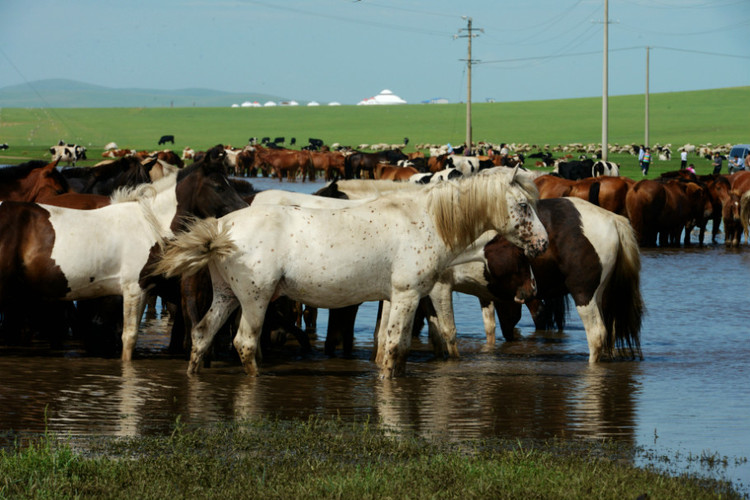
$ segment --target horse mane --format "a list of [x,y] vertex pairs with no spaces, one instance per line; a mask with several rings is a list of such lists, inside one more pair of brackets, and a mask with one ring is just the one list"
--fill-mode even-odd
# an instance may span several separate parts
[[135,201],[139,201],[144,198],[152,198],[162,192],[174,187],[177,181],[177,175],[172,174],[164,177],[152,183],[144,183],[134,186],[123,186],[115,190],[110,197],[110,203],[114,204]]
[[0,168],[0,182],[11,182],[18,179],[26,177],[31,171],[48,166],[49,162],[42,160],[30,160],[30,161],[22,163],[18,165]]
[[481,171],[475,175],[438,183],[428,187],[428,206],[440,236],[449,248],[454,249],[465,247],[472,243],[486,228],[486,221],[491,218],[496,220],[507,221],[509,216],[505,198],[507,189],[512,187],[520,190],[534,206],[539,194],[531,176],[523,173],[512,171],[504,167],[498,167]]

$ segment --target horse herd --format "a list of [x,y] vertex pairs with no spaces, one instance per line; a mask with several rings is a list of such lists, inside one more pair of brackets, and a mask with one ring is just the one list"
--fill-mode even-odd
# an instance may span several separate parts
[[[357,307],[365,301],[383,301],[373,356],[382,378],[403,376],[415,318],[426,318],[436,353],[458,357],[451,292],[475,294],[482,304],[488,344],[494,343],[496,310],[504,338],[511,340],[524,303],[538,328],[564,327],[565,299],[570,294],[586,329],[591,363],[620,354],[640,356],[639,338],[643,303],[640,295],[638,243],[648,244],[652,229],[648,215],[646,200],[657,200],[663,213],[677,199],[682,219],[700,222],[732,205],[738,196],[727,177],[632,182],[615,176],[570,182],[551,175],[535,176],[517,167],[494,166],[454,180],[426,185],[380,180],[337,180],[312,196],[274,189],[256,193],[248,182],[228,177],[233,162],[224,147],[216,146],[187,168],[170,168],[156,158],[123,157],[99,168],[58,170],[56,163],[36,162],[0,169],[0,312],[0,337],[4,343],[22,342],[25,336],[58,329],[58,335],[80,334],[94,344],[101,339],[116,345],[104,331],[121,331],[121,359],[132,360],[140,321],[149,298],[158,295],[169,308],[172,325],[171,349],[189,353],[188,373],[195,373],[204,365],[215,335],[223,328],[232,330],[238,356],[248,374],[258,374],[257,360],[270,328],[278,325],[296,335],[302,347],[310,346],[308,337],[297,327],[298,308],[304,303],[308,314],[318,307],[330,309],[326,353],[333,353],[339,341],[350,351]],[[739,204],[728,220],[739,219]],[[646,182],[662,185],[663,192]],[[49,314],[37,314],[41,305]]]

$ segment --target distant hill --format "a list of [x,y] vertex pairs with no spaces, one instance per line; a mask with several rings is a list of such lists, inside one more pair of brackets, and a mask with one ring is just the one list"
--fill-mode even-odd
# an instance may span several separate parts
[[247,101],[264,103],[268,101],[284,101],[288,99],[273,95],[254,93],[232,93],[207,89],[194,88],[171,90],[164,90],[129,88],[111,88],[65,79],[48,79],[0,88],[0,107],[5,108],[96,108],[119,107],[135,108],[152,107],[227,107]]

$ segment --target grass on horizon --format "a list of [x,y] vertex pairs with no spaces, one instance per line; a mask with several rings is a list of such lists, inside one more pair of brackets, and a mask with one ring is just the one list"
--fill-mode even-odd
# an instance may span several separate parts
[[[8,142],[11,147],[0,158],[39,158],[60,140],[81,144],[89,148],[91,161],[98,160],[105,144],[114,141],[121,147],[142,150],[164,149],[156,143],[163,134],[175,135],[176,144],[167,146],[177,152],[188,146],[198,149],[205,149],[217,144],[245,145],[250,137],[296,137],[298,147],[305,145],[309,137],[321,138],[326,144],[338,143],[355,147],[361,144],[381,143],[400,144],[406,136],[411,140],[405,151],[412,151],[418,143],[459,144],[465,141],[465,104],[415,104],[398,106],[368,106],[240,108],[3,108],[0,112],[0,142]],[[601,98],[583,98],[559,100],[472,104],[473,141],[539,144],[601,143]],[[655,94],[650,95],[650,144],[672,144],[674,150],[686,143],[701,144],[750,143],[750,130],[746,124],[750,112],[750,87]],[[640,144],[644,142],[645,115],[643,95],[609,97],[609,144]]]

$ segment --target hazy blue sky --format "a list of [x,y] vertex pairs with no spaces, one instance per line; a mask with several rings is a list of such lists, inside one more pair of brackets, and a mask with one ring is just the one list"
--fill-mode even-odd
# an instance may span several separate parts
[[[481,61],[472,68],[472,101],[508,101],[600,96],[602,91],[602,59],[604,0],[469,0],[461,1],[435,0],[267,0],[191,1],[169,0],[2,0],[0,7],[0,87],[49,78],[66,78],[110,87],[172,89],[196,87],[238,92],[263,92],[290,99],[351,104],[387,88],[411,103],[442,96],[453,102],[466,100],[467,38],[453,39],[467,23],[461,16],[471,16],[474,27],[484,29],[473,41],[473,58]],[[609,0],[609,95],[644,93],[646,46],[651,46],[650,92],[663,92],[750,85],[750,0]]]

